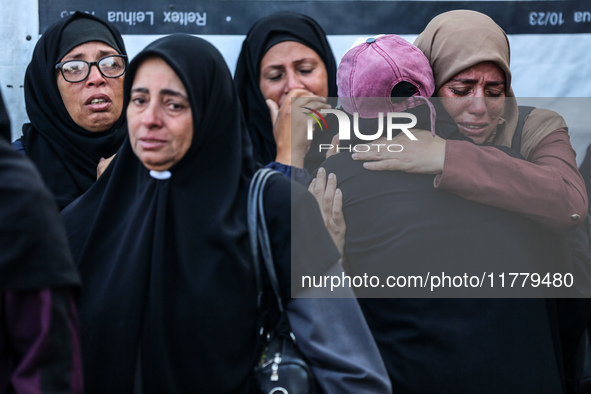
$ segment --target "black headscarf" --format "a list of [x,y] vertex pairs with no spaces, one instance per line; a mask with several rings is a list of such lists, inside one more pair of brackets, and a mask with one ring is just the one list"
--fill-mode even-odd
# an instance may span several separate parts
[[15,290],[34,289],[58,286],[79,286],[79,278],[70,254],[62,221],[50,193],[44,186],[34,165],[10,146],[10,121],[0,93],[0,290]]
[[[311,17],[293,12],[285,11],[272,14],[259,20],[252,26],[245,39],[237,63],[234,79],[243,108],[254,150],[254,157],[260,164],[265,165],[275,160],[276,156],[276,144],[273,134],[273,127],[268,107],[259,87],[260,73],[260,66],[262,59],[271,46],[284,41],[295,41],[307,46],[315,51],[323,61],[327,71],[329,97],[337,97],[336,74],[336,63],[325,33],[321,26]],[[323,142],[330,143],[331,137],[324,133],[315,133],[309,156],[313,156],[319,150],[314,147]],[[306,166],[312,168],[323,161],[325,157],[307,157],[314,162]],[[327,137],[327,141],[318,142],[319,137]]]
[[[75,261],[79,266],[84,286],[79,306],[82,334],[85,383],[89,393],[132,392],[136,363],[140,358],[144,393],[190,392],[248,392],[248,381],[256,356],[256,292],[246,222],[246,200],[251,178],[256,168],[248,135],[231,75],[222,56],[211,44],[194,36],[175,34],[155,41],[138,54],[130,64],[125,83],[125,102],[129,103],[130,91],[139,66],[148,58],[154,56],[161,58],[174,70],[186,88],[193,118],[193,137],[191,146],[183,158],[170,168],[170,179],[154,179],[134,153],[127,139],[106,171],[88,192],[62,211]],[[285,189],[267,193],[268,197],[277,196],[282,212],[266,212],[271,216],[281,219],[271,234],[272,242],[275,234],[286,234],[281,250],[290,258],[290,235],[289,178],[275,175],[273,185]]]
[[62,35],[60,39],[59,48],[57,59],[61,59],[71,50],[77,46],[88,42],[95,41],[103,42],[111,47],[121,54],[121,50],[112,33],[103,23],[91,18],[77,18],[65,25],[65,27],[62,31]]
[[[30,123],[23,125],[23,143],[26,153],[37,166],[46,184],[53,193],[60,210],[88,189],[95,182],[97,165],[101,157],[109,157],[115,153],[125,138],[124,115],[111,128],[103,132],[90,132],[77,125],[69,114],[62,100],[57,84],[55,65],[59,62],[62,51],[79,41],[74,39],[75,33],[66,28],[72,23],[81,19],[91,20],[96,23],[84,24],[76,23],[80,28],[89,25],[94,28],[90,33],[80,32],[98,41],[109,41],[103,37],[110,34],[121,54],[126,54],[124,44],[120,33],[114,26],[86,13],[77,12],[68,18],[59,21],[50,27],[42,36],[36,45],[32,58],[25,75],[25,102]],[[105,27],[99,35],[91,35],[92,31],[96,31],[97,22]],[[63,45],[64,29],[67,33],[65,39],[70,45]]]

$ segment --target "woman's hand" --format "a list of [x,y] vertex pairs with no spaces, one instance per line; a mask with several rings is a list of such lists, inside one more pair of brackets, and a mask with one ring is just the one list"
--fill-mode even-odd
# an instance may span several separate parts
[[337,148],[340,142],[339,138],[339,134],[338,133],[334,135],[331,141],[331,148],[327,150],[326,155],[326,159],[335,154],[337,154]]
[[115,156],[117,154],[115,154],[110,157],[106,159],[105,158],[101,158],[97,166],[97,181],[101,175],[102,175],[109,165]]
[[[293,89],[286,97],[281,106],[269,99],[265,100],[270,111],[271,118],[273,125],[273,132],[277,147],[277,152],[276,161],[280,163],[297,167],[303,168],[304,158],[309,149],[311,141],[307,139],[307,123],[310,117],[304,113],[310,113],[310,111],[301,107],[307,107],[317,111],[321,109],[331,109],[330,105],[326,103],[326,98],[315,95],[307,90],[299,89]],[[297,104],[292,106],[292,98],[299,98]]]
[[[446,141],[438,136],[433,137],[430,131],[422,130],[413,130],[413,135],[418,139],[412,142],[405,134],[400,134],[396,136],[391,140],[386,140],[386,138],[381,138],[369,144],[370,150],[366,152],[356,152],[351,157],[355,160],[369,161],[363,164],[365,169],[372,170],[396,170],[410,173],[431,174],[438,174],[442,173],[444,164]],[[403,150],[399,152],[390,152],[386,147],[392,144],[398,144],[403,146]]]
[[325,225],[340,253],[343,255],[346,229],[346,224],[343,216],[342,207],[342,193],[340,189],[336,188],[337,182],[335,174],[329,174],[327,181],[326,177],[326,173],[323,167],[318,169],[316,178],[314,178],[310,184],[308,189],[315,197],[319,205]]

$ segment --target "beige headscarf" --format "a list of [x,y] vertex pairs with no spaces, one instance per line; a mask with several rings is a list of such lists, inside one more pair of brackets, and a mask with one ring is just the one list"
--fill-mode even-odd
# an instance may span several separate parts
[[[451,78],[460,72],[481,62],[491,61],[497,64],[505,73],[506,91],[506,97],[515,98],[511,85],[510,54],[509,42],[505,31],[489,17],[479,12],[468,10],[455,10],[440,14],[431,20],[425,29],[417,38],[414,43],[426,56],[429,60],[435,77],[436,91]],[[551,111],[539,110],[534,110],[523,128],[521,153],[526,158],[539,142],[549,133],[560,128],[566,129],[566,125],[560,116]],[[516,99],[507,99],[497,129],[485,143],[509,146],[518,121],[518,111]]]

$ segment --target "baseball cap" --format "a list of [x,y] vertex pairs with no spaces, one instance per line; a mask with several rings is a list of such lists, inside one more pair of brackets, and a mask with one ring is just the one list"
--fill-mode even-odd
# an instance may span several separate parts
[[[342,108],[350,114],[357,113],[360,118],[376,118],[378,113],[399,112],[425,103],[433,110],[431,103],[426,99],[433,95],[435,87],[434,79],[430,63],[423,53],[414,45],[397,35],[390,34],[367,38],[361,44],[353,46],[343,57],[337,70],[337,83],[338,93]],[[391,100],[392,94],[410,97],[406,100]]]

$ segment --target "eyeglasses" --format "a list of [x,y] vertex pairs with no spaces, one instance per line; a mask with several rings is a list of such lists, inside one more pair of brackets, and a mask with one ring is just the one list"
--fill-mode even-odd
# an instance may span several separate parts
[[65,80],[71,83],[81,82],[87,78],[93,65],[96,65],[100,73],[107,78],[116,78],[121,76],[125,73],[127,64],[127,56],[123,55],[111,55],[102,58],[95,62],[89,62],[82,60],[70,60],[56,64],[55,68],[60,70]]

